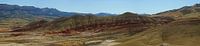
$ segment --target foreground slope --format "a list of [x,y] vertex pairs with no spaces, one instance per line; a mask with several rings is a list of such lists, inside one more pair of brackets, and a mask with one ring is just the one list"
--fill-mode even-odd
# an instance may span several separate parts
[[200,35],[199,27],[200,29],[200,19],[199,17],[197,18],[189,18],[173,22],[169,24],[162,26],[154,27],[143,32],[135,35],[129,38],[125,39],[122,39],[118,41],[123,42],[122,44],[118,45],[119,46],[159,46],[163,45],[174,46],[199,46],[200,37],[199,33]]
[[[175,14],[179,14],[176,12],[181,11],[184,10],[188,10],[187,8],[185,9],[181,8],[181,9],[175,11],[175,12],[169,12],[159,14],[162,16],[167,16],[175,17],[176,19],[176,20],[170,23],[169,24],[156,26],[146,30],[146,31],[136,34],[131,37],[129,37],[122,39],[120,39],[116,42],[120,42],[123,43],[115,46],[199,46],[200,44],[199,45],[200,38],[199,40],[200,36],[200,29],[199,31],[200,25],[200,16],[199,12],[198,12],[195,10],[191,11],[193,12],[186,13],[182,13],[182,15],[181,16],[177,15],[173,15]],[[199,5],[193,5],[195,6],[191,6],[190,5],[189,10],[196,8],[194,9],[199,9]],[[169,14],[171,14],[174,13],[172,16]],[[186,12],[188,11],[183,11]],[[175,16],[180,16],[178,17]],[[184,14],[186,15],[183,15]]]

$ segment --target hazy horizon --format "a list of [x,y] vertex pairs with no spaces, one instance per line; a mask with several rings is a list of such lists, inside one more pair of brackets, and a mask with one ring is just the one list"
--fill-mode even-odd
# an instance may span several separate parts
[[28,0],[8,0],[10,1],[6,0],[0,0],[0,4],[9,4],[13,5],[28,6],[33,6],[41,8],[45,8],[46,7],[51,8],[55,8],[61,11],[70,12],[88,13],[107,13],[118,14],[126,12],[132,12],[141,14],[145,13],[146,14],[152,14],[160,12],[169,10],[174,9],[180,8],[184,6],[188,6],[193,5],[197,3],[199,3],[199,1],[197,0],[164,0],[166,1],[160,0],[122,0],[124,1],[116,0],[86,0],[82,1],[78,0],[58,0],[60,1],[56,0],[30,0],[32,1]]

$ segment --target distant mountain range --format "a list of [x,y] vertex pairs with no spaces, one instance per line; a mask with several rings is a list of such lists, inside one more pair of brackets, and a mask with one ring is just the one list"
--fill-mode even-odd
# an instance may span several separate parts
[[101,16],[108,16],[109,14],[109,16],[113,15],[117,15],[116,14],[104,13],[98,13],[94,15]]
[[[17,25],[15,26],[19,25],[23,25],[30,22],[41,20],[52,20],[56,18],[65,17],[76,15],[78,14],[79,15],[86,15],[91,13],[83,13],[67,12],[59,11],[59,10],[52,8],[39,8],[32,6],[24,6],[12,5],[4,4],[0,4],[0,20],[1,24],[0,22],[0,27],[5,27],[4,25]],[[95,14],[98,16],[104,16],[113,15],[115,14],[104,13]],[[7,26],[9,27],[11,26]]]
[[[10,18],[8,17],[17,18],[22,18],[22,16],[25,17],[42,16],[45,16],[56,17],[71,16],[77,14],[82,14],[80,15],[89,14],[91,13],[82,13],[68,12],[59,11],[59,10],[52,8],[39,8],[32,6],[24,6],[12,5],[4,4],[0,4],[0,16],[3,17]],[[114,15],[116,14],[102,13],[98,13],[95,15],[100,16]]]
[[70,16],[75,14],[76,13],[67,12],[63,12],[53,8],[37,8],[33,6],[24,6],[12,5],[4,4],[0,4],[0,8],[1,12],[0,10],[1,16],[6,16],[7,14],[8,17],[14,15],[12,16],[17,15],[22,15],[26,16],[24,15],[29,16],[52,16],[56,17],[61,16]]

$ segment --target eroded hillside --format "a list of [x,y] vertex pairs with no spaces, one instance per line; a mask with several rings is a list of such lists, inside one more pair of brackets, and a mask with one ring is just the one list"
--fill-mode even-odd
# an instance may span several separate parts
[[[12,24],[17,26],[10,29],[9,32],[1,32],[0,39],[0,46],[13,46],[11,45],[20,46],[199,46],[200,41],[199,32],[200,25],[199,4],[197,4],[193,6],[188,6],[178,9],[168,11],[148,16],[146,16],[139,14],[128,12],[122,14],[116,15],[105,14],[101,15],[89,14],[73,14],[73,16],[70,16],[58,18],[51,21],[47,21],[46,19],[42,19],[32,22],[28,22],[24,19],[23,23],[27,22],[28,24],[23,25],[17,24]],[[18,21],[18,19],[11,19],[14,21]],[[0,22],[4,23],[2,22],[6,22],[6,20]],[[12,22],[8,21],[11,23],[15,23],[16,22]],[[17,8],[20,6],[16,6]],[[30,10],[29,7],[28,10]],[[18,22],[21,23],[21,21]],[[25,11],[27,10],[26,8]],[[104,16],[107,15],[109,16]]]

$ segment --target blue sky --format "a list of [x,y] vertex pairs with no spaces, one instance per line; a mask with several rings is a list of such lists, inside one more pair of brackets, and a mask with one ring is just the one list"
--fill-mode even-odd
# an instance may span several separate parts
[[42,8],[48,7],[51,8],[55,8],[62,11],[70,12],[74,12],[89,13],[98,13],[102,12],[120,14],[118,13],[131,12],[138,13],[142,14],[145,13],[150,14],[157,13],[162,11],[166,11],[167,10],[180,8],[184,6],[188,6],[198,3],[200,3],[200,0],[0,0],[0,3],[3,4],[8,4],[26,6],[34,6]]

